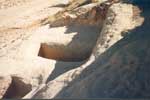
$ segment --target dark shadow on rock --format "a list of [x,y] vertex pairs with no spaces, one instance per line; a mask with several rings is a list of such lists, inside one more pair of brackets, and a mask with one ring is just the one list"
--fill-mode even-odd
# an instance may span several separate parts
[[88,56],[90,56],[95,45],[98,37],[99,37],[100,29],[101,31],[100,27],[93,25],[69,25],[71,26],[67,26],[67,29],[65,33],[68,34],[73,33],[71,32],[76,32],[77,34],[73,37],[71,42],[67,45],[67,48],[72,48],[77,50],[72,50],[68,52],[69,54],[69,52],[73,55],[77,57],[79,57],[80,60],[84,60],[88,58],[90,57]]
[[46,83],[54,79],[60,75],[72,69],[76,68],[80,66],[84,63],[85,63],[85,61],[79,62],[67,62],[57,61],[55,65],[55,68],[50,75],[49,78],[48,78]]
[[150,66],[149,68],[150,63],[149,58],[150,60],[150,34],[149,30],[150,26],[150,18],[149,9],[144,8],[144,12],[142,14],[145,18],[145,20],[143,25],[131,31],[121,40],[114,45],[108,50],[104,53],[94,62],[83,71],[78,77],[68,84],[68,86],[63,88],[55,97],[56,98],[150,98]]
[[32,89],[32,85],[28,83],[28,84],[23,81],[21,77],[13,76],[12,77],[12,81],[4,96],[3,99],[17,99],[21,98],[31,91]]

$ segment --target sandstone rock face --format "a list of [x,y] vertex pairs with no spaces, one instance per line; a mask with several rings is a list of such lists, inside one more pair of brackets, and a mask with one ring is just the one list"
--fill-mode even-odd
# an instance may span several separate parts
[[[77,77],[75,82],[73,81],[65,87],[61,89],[61,90],[58,94],[53,97],[58,98],[78,98],[76,97],[83,98],[132,98],[148,98],[150,97],[149,92],[149,78],[150,78],[148,74],[149,73],[149,69],[147,66],[148,63],[146,59],[145,60],[140,63],[139,61],[144,60],[142,59],[136,55],[131,55],[132,49],[138,47],[138,46],[141,42],[145,44],[145,48],[148,47],[148,40],[138,40],[135,44],[135,42],[128,44],[127,44],[121,49],[117,51],[116,51],[115,55],[111,56],[108,61],[109,62],[106,61],[104,65],[98,64],[101,63],[97,60],[88,68],[82,72],[82,73],[78,78]],[[45,89],[46,90],[45,95],[43,92],[42,98],[49,98],[48,93],[50,93],[51,92]],[[134,52],[141,52],[141,49],[139,49]],[[143,51],[144,52],[139,54],[149,53],[148,52],[144,51]],[[145,61],[145,65],[140,64]],[[123,59],[124,57],[124,61],[120,60],[118,59]],[[99,67],[95,68],[96,64],[97,66],[99,65]],[[81,81],[80,77],[84,77]],[[90,72],[90,75],[87,75],[88,72]],[[148,57],[149,58],[147,54],[146,58]],[[143,70],[147,70],[146,72]],[[56,86],[57,80],[55,84]],[[47,85],[51,86],[50,84]],[[39,98],[41,97],[36,97]]]
[[[142,20],[137,24],[134,23],[134,18],[133,9],[132,5],[122,4],[115,4],[110,7],[110,8],[108,12],[107,18],[103,28],[102,27],[102,32],[95,48],[92,55],[88,61],[80,67],[70,71],[64,74],[49,82],[44,88],[37,92],[33,98],[78,98],[76,97],[83,98],[100,98],[107,97],[105,98],[118,97],[116,98],[125,97],[134,98],[138,92],[141,96],[145,97],[147,97],[141,94],[143,94],[140,89],[130,82],[134,81],[136,85],[137,84],[141,84],[140,81],[136,81],[136,79],[130,80],[129,77],[136,77],[136,72],[136,68],[132,67],[129,63],[123,63],[125,59],[123,60],[124,57],[127,57],[128,61],[126,62],[132,62],[132,59],[133,60],[140,59],[140,58],[132,56],[128,51],[132,50],[133,48],[137,48],[139,43],[143,41],[144,40],[135,41],[138,43],[134,44],[134,40],[128,44],[132,45],[131,48],[127,48],[128,43],[123,45],[121,41],[122,46],[117,45],[113,47],[110,50],[110,47],[120,40],[123,36],[121,33],[125,31],[133,28],[137,26],[142,24]],[[110,34],[106,32],[107,30],[110,30],[110,33],[114,33],[109,37]],[[133,69],[135,72],[129,72],[130,68],[134,68]],[[95,53],[100,50],[104,52]],[[139,90],[132,90],[132,88],[136,88]],[[112,25],[111,22],[111,18],[113,18]],[[107,42],[107,38],[111,40]],[[109,43],[108,47],[105,43]],[[127,41],[131,41],[130,38],[129,40],[125,40]],[[133,61],[134,62],[138,63],[138,61]],[[125,10],[126,14],[123,14]],[[107,37],[103,36],[103,31],[105,36]],[[103,45],[104,47],[105,48],[103,51]],[[124,48],[120,50],[119,48]],[[128,49],[126,50],[124,52],[124,49]],[[121,19],[126,19],[127,20],[123,20]],[[147,51],[148,49],[149,48],[145,49]],[[130,8],[130,10],[128,9],[126,8]],[[147,47],[146,45],[145,43],[145,47]],[[109,48],[107,51],[107,47]],[[127,89],[125,88],[129,88],[129,90]],[[144,90],[145,92],[148,90]],[[115,15],[117,16],[112,16]],[[135,66],[137,65],[132,65]],[[127,73],[129,74],[124,74]],[[133,45],[132,44],[133,41]]]
[[[44,0],[1,0],[0,5],[5,5],[6,7],[0,9],[0,74],[2,78],[0,76],[0,98],[21,98],[25,99],[30,98],[42,99],[63,98],[150,98],[150,82],[149,67],[150,62],[149,60],[150,56],[149,47],[150,37],[148,29],[150,25],[149,18],[148,8],[140,4],[138,0],[133,0],[133,2],[129,2],[128,0]],[[22,2],[18,4],[15,2]]]
[[9,87],[12,81],[11,77],[9,76],[0,76],[0,99],[2,99]]

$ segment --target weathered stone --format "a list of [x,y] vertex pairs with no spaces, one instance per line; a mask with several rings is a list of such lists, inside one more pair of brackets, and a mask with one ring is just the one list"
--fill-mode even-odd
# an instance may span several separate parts
[[[132,8],[133,6],[129,4],[125,4],[120,3],[112,5],[110,8],[109,8],[107,16],[100,35],[96,46],[95,47],[91,57],[90,58],[86,63],[82,65],[78,68],[71,70],[64,74],[49,82],[44,88],[37,92],[33,98],[61,98],[66,97],[71,98],[80,97],[84,98],[89,97],[95,97],[99,98],[107,96],[107,93],[104,96],[101,94],[96,93],[96,91],[102,91],[100,90],[96,89],[101,87],[97,84],[100,82],[103,86],[103,80],[105,81],[107,77],[107,74],[110,75],[108,74],[110,73],[104,74],[104,79],[102,76],[101,78],[97,80],[98,76],[97,75],[99,73],[107,72],[107,67],[105,71],[105,67],[108,65],[108,69],[110,68],[110,69],[114,67],[115,68],[115,66],[109,67],[110,62],[109,60],[107,65],[107,62],[106,65],[104,64],[103,59],[107,58],[109,54],[109,52],[106,51],[110,49],[110,47],[113,45],[121,39],[123,38],[122,36],[122,32],[123,32],[130,29],[133,29],[138,25],[131,22],[135,21],[133,19],[134,14],[132,13],[133,9]],[[109,58],[114,61],[113,62],[114,64],[118,64],[122,63],[122,60],[118,58],[119,62],[117,62],[117,59]],[[111,79],[109,83],[108,81],[109,86],[105,87],[106,91],[107,91],[107,87],[112,86]],[[101,65],[101,67],[100,68],[99,62],[101,62],[105,65]],[[102,56],[104,52],[108,52],[106,54],[106,56]],[[111,75],[109,76],[110,78],[113,72],[114,71],[110,70],[110,72]],[[110,36],[112,32],[113,33],[111,37],[112,38],[109,38],[109,34]],[[117,68],[119,69],[114,69],[115,70],[123,70],[125,69],[121,69]],[[105,43],[109,43],[108,44],[108,47],[104,47],[107,46]],[[88,81],[92,82],[91,83],[89,86]],[[98,70],[96,75],[96,68]],[[89,81],[87,78],[89,77],[90,78]],[[106,32],[108,29],[109,33]],[[95,87],[95,82],[97,83]],[[91,74],[88,73],[93,73],[93,75]],[[74,91],[79,91],[79,93],[77,92]],[[103,52],[99,52],[99,50],[101,51]],[[103,57],[105,58],[101,58],[101,56]],[[83,81],[87,80],[86,82]],[[114,51],[117,52],[117,51],[118,50]],[[120,54],[119,52],[118,56]],[[80,89],[78,88],[79,86],[80,88]],[[110,97],[109,94],[108,97]],[[114,95],[113,95],[114,97],[116,96]],[[128,7],[128,11],[127,9]],[[104,66],[104,70],[103,68]],[[75,84],[75,88],[74,86]]]
[[[150,55],[149,50],[149,42],[150,38],[148,29],[149,25],[149,18],[144,13],[142,14],[146,20],[142,28],[135,29],[135,27],[140,26],[144,19],[139,15],[141,10],[137,7],[133,6],[129,0],[55,0],[33,0],[23,5],[18,2],[20,6],[14,5],[15,7],[7,5],[9,9],[5,9],[4,5],[0,11],[0,67],[0,71],[9,75],[17,75],[11,77],[11,82],[9,86],[3,85],[1,86],[9,89],[2,91],[3,97],[1,98],[48,98],[46,99],[55,98],[74,98],[78,97],[83,98],[150,98],[149,93],[150,92],[149,62]],[[66,26],[64,27],[59,27],[51,28],[47,25],[43,24],[50,24],[50,26]],[[10,2],[21,0],[8,0]],[[140,0],[131,0],[136,1],[134,5]],[[0,3],[5,1],[7,0],[1,0]],[[140,6],[143,10],[142,4]],[[65,5],[60,7],[59,5]]]

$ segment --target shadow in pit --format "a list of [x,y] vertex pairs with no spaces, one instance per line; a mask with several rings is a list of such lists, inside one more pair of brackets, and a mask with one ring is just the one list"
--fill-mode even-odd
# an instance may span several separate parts
[[31,84],[27,84],[24,82],[23,81],[21,77],[14,76],[10,76],[12,77],[12,81],[8,89],[5,94],[4,93],[3,99],[17,99],[21,98],[31,91],[32,89],[32,85]]
[[[50,75],[46,83],[54,79],[60,75],[70,70],[78,67],[85,63],[85,62],[89,57],[90,56],[95,45],[100,32],[100,28],[98,26],[94,26],[86,25],[88,26],[78,25],[69,25],[71,26],[67,26],[67,30],[66,30],[65,34],[77,33],[72,39],[72,40],[68,45],[61,47],[61,49],[54,50],[56,51],[59,50],[56,54],[58,57],[48,57],[46,58],[58,60],[57,61],[55,65],[55,68]],[[54,55],[54,53],[52,52],[50,53],[51,50],[46,51],[51,54],[47,54],[49,55]],[[47,45],[46,49],[47,48],[52,49],[50,45]],[[60,54],[60,52],[59,51],[63,51],[64,52]],[[60,57],[59,56],[59,55],[61,55]],[[45,53],[44,55],[46,55]]]
[[85,61],[79,62],[65,62],[57,61],[55,65],[55,68],[50,75],[47,80],[46,83],[54,79],[60,75],[68,71],[78,67],[85,63]]
[[86,26],[80,25],[69,25],[71,26],[67,26],[66,25],[67,29],[65,33],[65,34],[69,34],[76,33],[76,34],[72,39],[70,43],[66,44],[57,43],[50,42],[42,43],[41,46],[40,50],[38,55],[45,58],[57,60],[62,61],[71,61],[69,62],[76,61],[81,61],[87,59],[90,55],[94,46],[95,46],[96,42],[100,32],[100,28],[96,26],[84,25]]

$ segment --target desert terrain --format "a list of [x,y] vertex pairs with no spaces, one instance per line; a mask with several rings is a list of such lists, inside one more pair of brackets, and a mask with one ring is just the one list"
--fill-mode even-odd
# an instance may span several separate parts
[[149,2],[148,0],[133,0],[132,2],[127,0],[52,0],[1,0],[0,3],[0,98],[2,99],[6,98],[9,99],[18,98],[27,99],[36,98],[41,99],[64,98],[150,98],[150,42],[150,38],[149,29],[150,25]]

